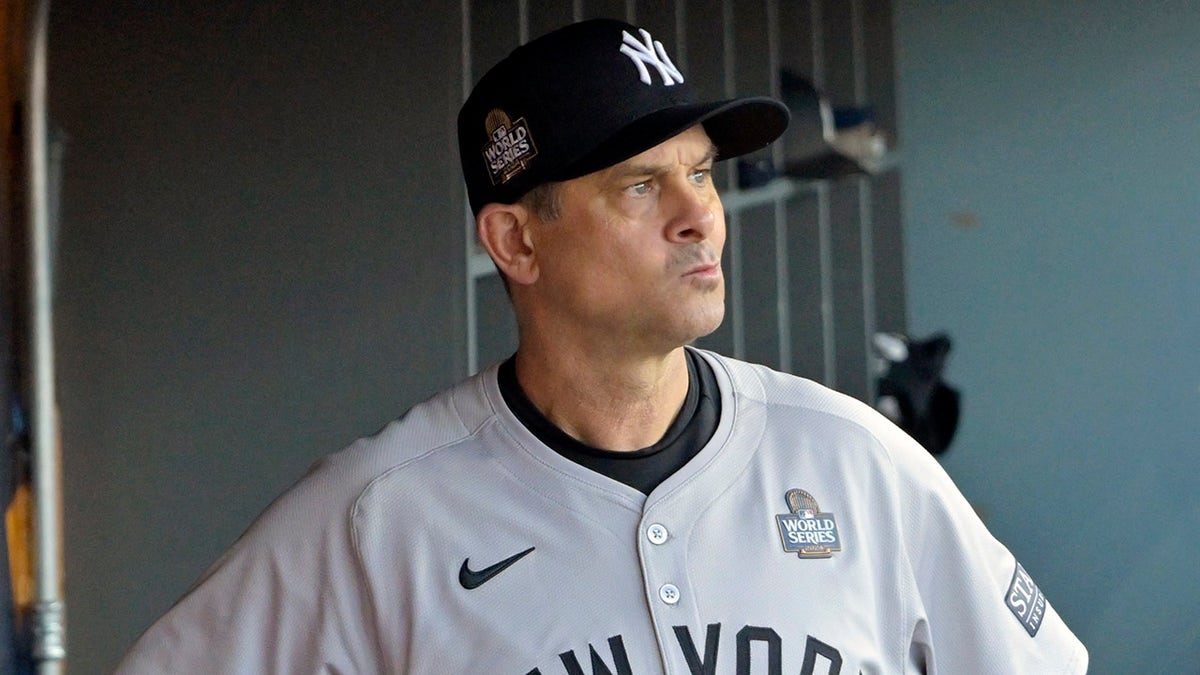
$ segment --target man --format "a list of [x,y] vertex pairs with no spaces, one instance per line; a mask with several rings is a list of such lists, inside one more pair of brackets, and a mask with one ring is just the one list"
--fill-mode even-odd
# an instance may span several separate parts
[[806,381],[685,346],[716,328],[723,315],[724,210],[711,182],[712,162],[765,147],[787,126],[786,109],[767,98],[698,104],[662,45],[634,26],[602,19],[569,26],[521,47],[485,75],[460,111],[459,135],[464,174],[481,241],[507,282],[520,331],[516,356],[415,407],[377,435],[326,459],[265,513],[192,591],[137,643],[120,672],[645,674],[790,673],[1078,673],[1086,670],[1087,654],[1010,553],[990,536],[930,454],[867,406]]

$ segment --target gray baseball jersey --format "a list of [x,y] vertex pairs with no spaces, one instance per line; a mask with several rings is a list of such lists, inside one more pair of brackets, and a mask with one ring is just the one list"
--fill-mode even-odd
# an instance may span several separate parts
[[993,538],[931,455],[864,404],[805,380],[705,352],[719,383],[722,415],[715,435],[699,454],[647,496],[567,460],[538,441],[506,410],[492,368],[419,405],[379,433],[319,462],[303,480],[278,499],[188,594],[141,638],[118,671],[124,673],[360,673],[574,675],[869,673],[1083,673],[1087,653],[1008,550]]

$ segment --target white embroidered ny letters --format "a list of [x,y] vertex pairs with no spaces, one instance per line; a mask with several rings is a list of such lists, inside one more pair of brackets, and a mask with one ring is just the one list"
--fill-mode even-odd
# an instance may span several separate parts
[[661,42],[652,40],[650,33],[643,29],[638,29],[644,41],[640,42],[627,31],[623,31],[623,42],[620,51],[631,59],[638,71],[641,81],[648,85],[652,84],[652,79],[645,65],[649,64],[655,67],[666,86],[682,83],[684,79],[679,70],[675,67],[666,53]]

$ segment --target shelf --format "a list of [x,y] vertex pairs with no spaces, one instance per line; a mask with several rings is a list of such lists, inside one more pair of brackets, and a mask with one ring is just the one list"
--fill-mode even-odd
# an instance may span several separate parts
[[773,179],[760,187],[745,189],[727,189],[721,196],[725,211],[731,213],[737,212],[786,199],[802,191],[812,189],[815,183],[811,181],[804,181],[783,177]]

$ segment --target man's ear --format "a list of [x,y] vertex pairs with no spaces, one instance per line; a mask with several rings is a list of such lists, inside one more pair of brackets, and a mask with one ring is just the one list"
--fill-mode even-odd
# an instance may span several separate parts
[[499,270],[513,283],[525,285],[535,282],[538,275],[535,252],[528,228],[531,213],[523,204],[510,204],[489,203],[482,208],[476,218],[479,239]]

